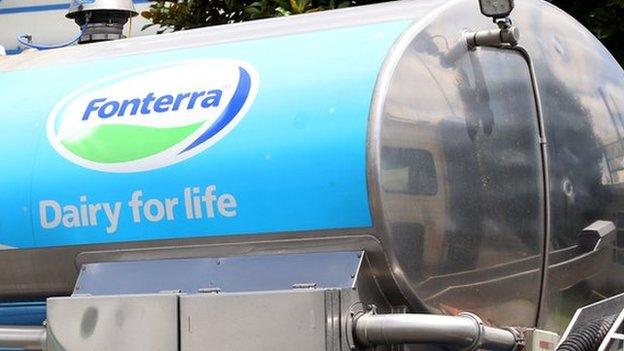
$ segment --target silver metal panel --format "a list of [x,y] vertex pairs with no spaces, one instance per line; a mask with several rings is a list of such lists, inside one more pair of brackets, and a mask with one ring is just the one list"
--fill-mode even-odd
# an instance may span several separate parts
[[178,351],[178,296],[174,294],[161,294],[159,295],[136,295],[130,296],[50,298],[47,302],[48,340],[48,350],[70,351],[99,350],[134,351],[139,350],[162,351]]
[[268,350],[284,351],[288,350],[311,351],[326,351],[326,335],[325,290],[307,290],[284,292],[229,294],[203,294],[180,297],[180,339],[182,351],[189,351],[211,349],[245,351]]
[[[517,9],[515,24],[522,28],[527,27],[536,35],[522,35],[524,44],[533,55],[542,97],[549,154],[550,210],[551,214],[549,252],[545,291],[545,299],[542,304],[539,324],[541,328],[561,332],[577,308],[624,291],[624,237],[622,233],[624,206],[623,182],[624,136],[624,71],[596,38],[575,21],[561,20],[561,11],[549,5],[529,2]],[[589,255],[577,248],[578,236],[585,227],[599,220],[612,221],[619,227],[618,241]],[[566,250],[572,255],[561,258],[557,253]],[[537,22],[530,18],[541,18]]]
[[288,290],[298,286],[312,285],[317,288],[353,288],[363,256],[363,252],[328,252],[318,253],[242,256],[214,258],[175,259],[95,263],[83,265],[73,294],[107,295],[155,293],[174,290],[192,294],[201,291],[239,292],[281,290]]
[[[462,1],[430,20],[415,24],[394,48],[382,70],[371,110],[369,176],[375,222],[397,281],[414,306],[445,311],[470,310],[480,314],[497,324],[536,325],[539,312],[539,326],[560,332],[577,306],[624,291],[624,242],[622,232],[615,248],[608,245],[598,252],[584,253],[577,246],[577,236],[585,226],[599,220],[618,220],[620,230],[624,225],[624,172],[621,165],[624,155],[624,72],[599,42],[583,27],[546,2],[523,1],[511,17],[522,33],[520,44],[526,47],[535,64],[544,114],[546,138],[539,138],[527,66],[519,55],[494,49],[479,50],[467,54],[461,35],[462,30],[489,29],[493,25],[475,15],[474,1]],[[540,169],[539,143],[547,143],[548,169]],[[548,267],[545,287],[538,284],[544,267]],[[543,183],[548,185],[550,202],[546,203]],[[545,212],[550,211],[552,221],[546,221]]]

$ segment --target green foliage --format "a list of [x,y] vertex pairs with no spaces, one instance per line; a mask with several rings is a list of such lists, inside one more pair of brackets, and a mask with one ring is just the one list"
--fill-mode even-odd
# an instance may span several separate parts
[[202,27],[244,21],[247,17],[245,10],[252,3],[247,0],[184,0],[180,1],[174,0],[158,0],[153,2],[148,11],[143,11],[142,16],[150,20],[153,23],[142,27],[145,29],[151,26],[156,25],[160,26],[159,33],[169,30],[177,31]]
[[[389,0],[153,0],[149,10],[142,13],[144,17],[151,20],[152,24],[146,26],[158,25],[160,33],[169,30],[176,31],[214,25],[238,22],[263,18],[284,16],[373,3],[388,1]],[[591,30],[607,47],[620,63],[624,65],[624,22],[624,0],[552,0],[552,3],[569,13]]]
[[245,11],[249,19],[265,18],[270,17],[287,16],[293,14],[299,14],[320,11],[337,8],[350,6],[350,1],[344,1],[337,3],[333,0],[328,1],[324,0],[317,1],[315,0],[259,0],[261,1],[256,1],[246,7]]
[[594,33],[610,51],[622,66],[624,66],[624,0],[553,0],[551,2],[570,14]]
[[272,17],[287,16],[293,14],[307,13],[345,7],[363,3],[382,2],[379,0],[152,0],[152,4],[148,11],[143,11],[142,16],[151,20],[152,24],[145,26],[144,29],[154,25],[160,26],[159,33],[169,30],[176,31],[214,25],[238,22],[249,20]]
[[148,11],[143,11],[142,16],[151,20],[152,24],[146,25],[144,29],[157,24],[160,28],[159,33],[169,30],[175,31],[221,24],[240,22],[255,19],[284,16],[321,11],[352,6],[384,2],[389,0],[150,0],[152,4]]

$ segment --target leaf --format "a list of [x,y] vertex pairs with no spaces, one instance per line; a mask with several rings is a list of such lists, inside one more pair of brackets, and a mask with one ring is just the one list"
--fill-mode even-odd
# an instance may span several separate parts
[[345,1],[341,2],[338,6],[338,8],[345,8],[350,6],[351,5],[350,1]]
[[142,26],[141,31],[143,31],[147,29],[156,25],[155,23],[148,23],[150,24],[146,24]]

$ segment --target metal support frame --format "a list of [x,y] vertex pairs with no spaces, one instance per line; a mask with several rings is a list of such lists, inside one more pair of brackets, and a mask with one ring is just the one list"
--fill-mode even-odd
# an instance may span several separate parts
[[[379,311],[390,313],[394,310],[376,290],[373,278],[361,252],[335,252],[323,254],[249,256],[245,258],[211,259],[215,260],[151,262],[163,271],[196,267],[195,262],[205,269],[192,269],[189,278],[208,274],[208,278],[216,278],[223,269],[237,268],[229,274],[220,276],[224,290],[219,289],[196,291],[196,287],[203,285],[196,282],[183,289],[164,291],[155,285],[150,293],[102,295],[96,285],[83,284],[85,294],[75,294],[71,297],[51,298],[47,301],[48,323],[46,327],[0,328],[0,345],[33,350],[58,350],[69,351],[99,348],[123,351],[141,349],[168,351],[192,351],[202,349],[207,345],[240,351],[262,349],[286,350],[295,348],[310,351],[346,351],[376,345],[397,345],[413,343],[446,345],[453,349],[474,350],[512,351],[521,339],[513,331],[487,327],[474,315],[449,316],[420,314],[375,314]],[[104,264],[82,273],[106,277],[122,268],[128,272],[118,275],[125,280],[136,278],[140,271],[147,274],[146,262],[137,261],[110,266]],[[256,281],[242,282],[236,273],[259,266],[271,277],[275,271],[292,274],[288,280],[276,280],[260,289]],[[292,284],[293,281],[310,281],[316,284]],[[370,304],[376,304],[372,312],[365,312]],[[229,279],[241,284],[235,290]],[[83,283],[94,277],[83,276]]]

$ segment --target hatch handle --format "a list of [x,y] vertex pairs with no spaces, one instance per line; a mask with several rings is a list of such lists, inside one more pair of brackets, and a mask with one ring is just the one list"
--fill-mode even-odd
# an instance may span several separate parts
[[611,221],[597,220],[582,230],[578,237],[578,246],[585,252],[598,251],[600,250],[610,243],[614,241],[616,232],[617,232],[615,224]]

